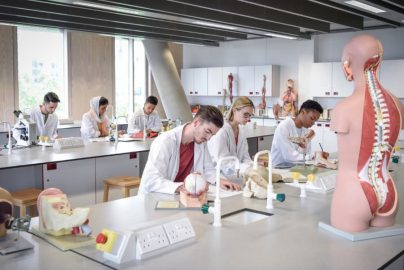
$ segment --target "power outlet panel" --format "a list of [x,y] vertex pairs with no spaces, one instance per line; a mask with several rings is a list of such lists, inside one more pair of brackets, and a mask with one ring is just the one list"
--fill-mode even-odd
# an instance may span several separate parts
[[156,251],[166,247],[170,244],[166,234],[162,225],[154,226],[137,232],[136,251],[136,258],[140,260],[141,259],[148,256],[153,254]]
[[174,221],[163,224],[163,226],[167,234],[170,244],[174,244],[185,241],[195,238],[195,232],[188,218],[181,218],[183,219],[174,220]]

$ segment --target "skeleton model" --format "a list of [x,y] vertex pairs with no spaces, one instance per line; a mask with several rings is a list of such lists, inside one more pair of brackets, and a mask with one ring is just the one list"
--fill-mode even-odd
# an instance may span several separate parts
[[[248,197],[253,197],[261,199],[267,199],[268,173],[268,168],[261,166],[257,166],[255,170],[253,166],[249,166],[251,167],[247,168],[243,176],[243,181],[244,179],[245,185],[243,191],[243,196]],[[277,174],[272,174],[272,182],[276,182],[282,179],[282,176]]]
[[233,104],[233,82],[234,78],[232,74],[233,73],[229,73],[228,78],[228,92],[229,96],[230,104]]
[[393,225],[398,208],[397,191],[392,178],[388,171],[392,150],[404,121],[401,116],[404,112],[404,108],[396,97],[382,87],[377,77],[377,72],[383,53],[381,44],[375,38],[365,35],[354,37],[345,47],[343,55],[344,69],[348,79],[355,81],[355,89],[353,94],[338,104],[332,112],[331,123],[331,129],[337,132],[338,139],[339,167],[336,188],[333,197],[331,212],[331,224],[340,229],[353,232],[367,230],[370,226],[385,227]]
[[265,110],[266,108],[266,75],[263,75],[263,86],[261,92],[261,104],[260,102],[259,106],[261,110]]

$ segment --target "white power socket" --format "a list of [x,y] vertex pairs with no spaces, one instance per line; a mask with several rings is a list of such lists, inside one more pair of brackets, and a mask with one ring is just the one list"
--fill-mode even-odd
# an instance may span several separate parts
[[195,238],[195,232],[188,218],[181,218],[183,219],[174,220],[174,221],[163,224],[165,230],[167,234],[170,244],[174,244],[191,239]]
[[169,246],[169,241],[162,225],[159,225],[142,230],[137,232],[136,251],[136,258],[140,260],[145,257],[152,254],[156,251],[165,247]]

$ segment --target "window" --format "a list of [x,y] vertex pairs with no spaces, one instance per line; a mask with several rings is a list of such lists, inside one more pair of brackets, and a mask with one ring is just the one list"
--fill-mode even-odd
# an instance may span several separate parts
[[61,30],[27,27],[18,27],[17,31],[18,47],[18,76],[19,98],[19,110],[26,111],[36,107],[43,102],[43,97],[46,93],[51,91],[57,93],[61,101],[56,112],[60,118],[68,118],[68,101],[67,78],[66,43],[65,33]]
[[116,116],[124,116],[131,115],[134,111],[143,106],[144,101],[146,97],[146,61],[144,49],[142,42],[124,38],[115,38],[115,96],[116,106],[115,110]]

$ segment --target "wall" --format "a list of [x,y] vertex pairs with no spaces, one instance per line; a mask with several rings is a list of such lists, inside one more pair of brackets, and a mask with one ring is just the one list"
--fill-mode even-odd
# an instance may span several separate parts
[[[267,64],[280,65],[280,94],[284,89],[288,78],[292,78],[295,82],[296,89],[299,91],[299,103],[305,100],[314,97],[310,91],[312,83],[310,79],[311,69],[311,63],[316,62],[323,62],[340,61],[342,50],[346,42],[353,36],[362,33],[370,34],[380,39],[384,47],[384,59],[404,59],[404,50],[401,48],[404,43],[404,28],[387,29],[357,32],[317,35],[310,40],[289,40],[277,38],[269,38],[243,41],[227,42],[222,42],[219,47],[207,47],[184,45],[184,52],[183,59],[185,68],[228,66],[255,65],[262,65]],[[216,105],[221,104],[221,97],[187,97],[190,103],[212,104]],[[341,99],[335,98],[324,98],[318,100],[327,108],[333,107]],[[267,102],[270,105],[277,101],[277,98],[269,98]],[[252,100],[258,104],[260,99]]]
[[103,36],[91,33],[77,32],[71,32],[69,46],[69,77],[70,107],[71,117],[76,120],[82,119],[82,114],[89,110],[89,102],[92,97],[97,96],[105,96],[110,102],[110,104],[114,104],[114,86],[114,38]]
[[12,113],[16,106],[14,106],[18,103],[17,86],[18,77],[16,72],[17,68],[16,43],[16,27],[10,26],[0,25],[0,94],[0,121],[7,121],[12,124],[14,123],[14,116]]

